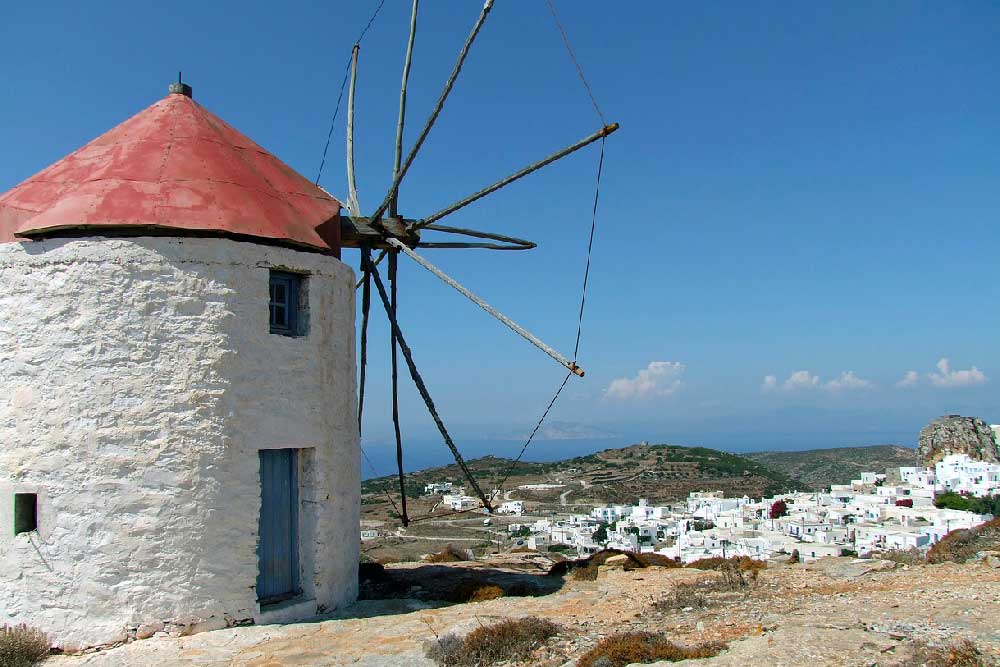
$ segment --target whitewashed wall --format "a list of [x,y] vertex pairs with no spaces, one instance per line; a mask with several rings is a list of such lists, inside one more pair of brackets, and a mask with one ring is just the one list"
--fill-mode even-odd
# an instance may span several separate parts
[[[0,245],[0,622],[26,622],[46,630],[66,649],[105,644],[162,631],[187,633],[248,621],[259,615],[256,598],[258,512],[260,503],[258,448],[315,448],[302,460],[302,586],[313,611],[337,607],[356,598],[360,469],[357,433],[353,271],[337,259],[312,253],[221,239],[169,238],[102,239],[89,238]],[[268,270],[271,266],[309,273],[310,335],[295,339],[268,333]],[[39,532],[13,536],[13,493],[39,493]]]

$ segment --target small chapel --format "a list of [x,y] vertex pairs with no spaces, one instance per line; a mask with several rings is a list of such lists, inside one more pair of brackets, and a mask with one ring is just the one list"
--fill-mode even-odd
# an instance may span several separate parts
[[49,634],[56,646],[70,650],[165,634],[184,634],[242,624],[300,620],[341,606],[357,598],[360,457],[356,401],[354,271],[340,260],[340,203],[194,100],[190,86],[177,82],[166,97],[0,196],[0,622],[35,626]]

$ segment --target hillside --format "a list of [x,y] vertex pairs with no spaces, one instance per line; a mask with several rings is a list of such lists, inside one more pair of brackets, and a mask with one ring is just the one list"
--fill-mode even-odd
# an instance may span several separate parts
[[845,484],[858,477],[861,472],[883,472],[902,466],[917,465],[916,450],[898,445],[877,445],[862,447],[848,447],[799,451],[769,451],[744,454],[743,456],[773,470],[799,481],[806,487],[813,489],[825,488],[833,484]]
[[[798,484],[787,475],[743,456],[701,447],[639,444],[553,462],[522,461],[513,466],[510,459],[488,456],[468,461],[467,465],[485,492],[497,488],[509,470],[510,476],[503,488],[511,493],[509,498],[540,502],[556,502],[567,489],[572,490],[574,502],[591,504],[633,502],[641,497],[657,502],[668,502],[682,499],[693,490],[723,490],[728,495],[745,495],[758,496],[791,489]],[[410,473],[406,477],[407,497],[418,497],[427,483],[450,481],[462,486],[465,482],[458,465],[453,464]],[[392,476],[363,481],[362,492],[372,502],[384,497],[386,489],[398,494],[398,480]],[[548,490],[537,491],[517,489],[528,484],[564,485]]]

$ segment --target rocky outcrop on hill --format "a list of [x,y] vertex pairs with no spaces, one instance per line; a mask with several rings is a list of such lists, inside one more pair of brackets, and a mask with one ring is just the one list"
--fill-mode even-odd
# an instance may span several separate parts
[[1000,453],[991,428],[981,419],[956,415],[946,415],[933,420],[920,431],[917,452],[922,465],[931,466],[942,459],[948,454],[967,454],[973,459],[1000,463]]

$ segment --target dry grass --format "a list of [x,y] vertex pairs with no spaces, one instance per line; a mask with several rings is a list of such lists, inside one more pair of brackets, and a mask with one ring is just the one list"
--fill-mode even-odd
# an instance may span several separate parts
[[691,582],[678,583],[674,589],[654,603],[654,608],[660,611],[673,611],[689,608],[702,609],[711,605],[713,601],[707,596],[718,593],[730,593],[733,589],[725,577],[714,577]]
[[970,640],[964,639],[942,646],[935,646],[923,641],[917,642],[912,658],[905,664],[916,667],[997,667],[997,661],[986,655]]
[[461,550],[449,544],[442,551],[427,555],[423,560],[429,563],[441,563],[460,562],[468,560],[467,555]]
[[766,561],[755,560],[745,556],[743,557],[734,557],[726,559],[719,557],[700,559],[685,565],[687,567],[704,570],[713,570],[722,571],[735,568],[744,572],[758,572],[766,569],[767,565]]
[[581,657],[577,662],[578,667],[624,667],[632,663],[641,663],[659,661],[675,661],[706,658],[717,655],[726,646],[720,643],[711,642],[689,647],[681,646],[673,643],[662,633],[637,632],[614,635],[603,640],[596,646]]
[[559,627],[549,621],[533,617],[503,621],[494,625],[477,628],[463,638],[452,635],[446,635],[430,643],[426,651],[427,656],[445,667],[484,667],[506,661],[528,659],[535,650],[558,633]]
[[0,625],[0,667],[31,667],[48,655],[50,651],[50,642],[47,636],[41,631],[23,624],[14,626]]

